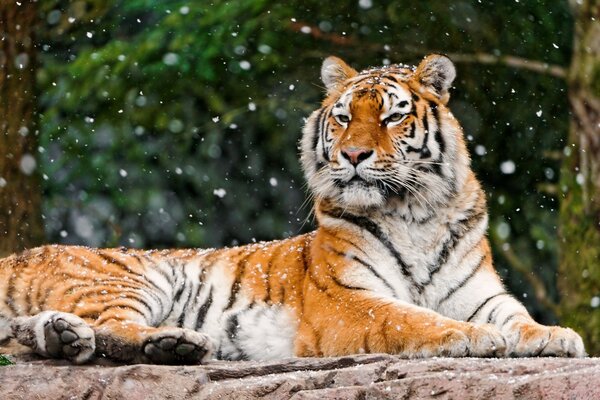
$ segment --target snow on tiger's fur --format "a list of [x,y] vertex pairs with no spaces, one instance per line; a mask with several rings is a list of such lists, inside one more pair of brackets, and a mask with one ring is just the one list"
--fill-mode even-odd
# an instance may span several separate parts
[[494,269],[486,233],[488,221],[484,194],[472,171],[460,125],[448,109],[449,89],[456,72],[450,59],[436,54],[426,57],[417,68],[397,65],[356,71],[336,57],[326,58],[321,71],[327,94],[322,106],[309,117],[303,131],[301,160],[313,199],[319,228],[314,232],[284,240],[225,249],[144,251],[132,249],[94,249],[72,246],[45,246],[0,260],[0,341],[14,339],[43,355],[83,363],[97,355],[126,362],[197,363],[209,358],[265,360],[292,356],[330,356],[367,352],[387,352],[409,357],[448,356],[585,356],[582,339],[571,329],[538,325],[519,302],[507,292]]

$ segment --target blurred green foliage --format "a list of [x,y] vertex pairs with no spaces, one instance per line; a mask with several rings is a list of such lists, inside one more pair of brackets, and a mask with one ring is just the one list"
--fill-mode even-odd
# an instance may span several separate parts
[[4,356],[0,354],[0,366],[14,365],[13,364],[13,362],[5,356]]
[[[40,156],[45,185],[45,220],[50,241],[105,246],[123,245],[139,247],[218,246],[287,237],[313,228],[297,155],[303,120],[318,105],[322,95],[319,71],[322,58],[334,53],[359,68],[391,62],[416,63],[429,52],[508,54],[567,67],[570,60],[573,22],[566,0],[389,2],[366,0],[317,1],[217,0],[199,2],[176,0],[81,1],[47,0],[43,3],[39,77],[41,91]],[[565,81],[545,75],[499,65],[460,63],[450,106],[464,126],[476,171],[488,192],[491,215],[490,228],[498,268],[512,290],[542,322],[552,322],[554,316],[540,306],[523,276],[511,269],[504,252],[511,251],[546,283],[551,297],[556,300],[555,279],[558,170],[568,124],[568,108]]]

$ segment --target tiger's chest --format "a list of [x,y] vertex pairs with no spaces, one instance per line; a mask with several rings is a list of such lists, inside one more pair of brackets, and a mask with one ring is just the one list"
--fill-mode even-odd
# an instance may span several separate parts
[[420,225],[414,224],[382,224],[392,245],[396,249],[399,256],[394,261],[397,263],[404,263],[412,278],[417,282],[423,282],[428,278],[430,270],[435,269],[440,261],[440,255],[444,242],[448,239],[449,235],[447,227],[442,223],[433,223]]
[[401,221],[379,221],[377,232],[365,233],[362,238],[369,266],[354,264],[349,273],[351,283],[365,287],[377,294],[386,297],[390,297],[429,308],[434,308],[449,282],[453,280],[452,275],[460,272],[464,260],[473,246],[481,240],[485,231],[480,229],[468,231],[457,229],[457,225],[443,218],[438,218],[423,224],[408,223]]

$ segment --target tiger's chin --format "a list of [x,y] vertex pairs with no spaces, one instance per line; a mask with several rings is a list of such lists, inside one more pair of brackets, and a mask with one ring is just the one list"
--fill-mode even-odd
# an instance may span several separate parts
[[346,208],[352,208],[367,209],[380,207],[385,203],[386,198],[379,188],[375,186],[371,186],[355,184],[348,186],[343,189],[339,198],[342,204],[339,204]]

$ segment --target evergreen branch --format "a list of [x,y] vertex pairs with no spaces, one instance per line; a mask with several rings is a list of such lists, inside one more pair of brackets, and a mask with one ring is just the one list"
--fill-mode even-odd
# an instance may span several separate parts
[[[495,55],[487,53],[446,53],[442,51],[407,46],[400,50],[396,50],[397,53],[407,53],[411,55],[422,55],[435,53],[447,55],[453,62],[460,63],[474,63],[488,65],[501,65],[517,69],[521,69],[543,74],[562,79],[566,79],[567,75],[567,69],[561,66],[557,65],[510,55]],[[334,33],[328,33],[321,31],[320,27],[301,22],[295,21],[290,23],[289,28],[296,32],[309,35],[315,39],[329,42],[336,45],[349,46],[369,47],[373,51],[384,51],[382,45],[378,44],[367,44],[359,42],[356,38]],[[391,52],[391,49],[386,49],[387,52]]]
[[466,54],[458,53],[445,54],[452,59],[452,61],[459,63],[473,63],[497,65],[502,65],[517,69],[522,69],[551,76],[562,79],[566,79],[567,75],[567,70],[563,67],[557,65],[510,55],[504,55],[498,56],[485,53]]

